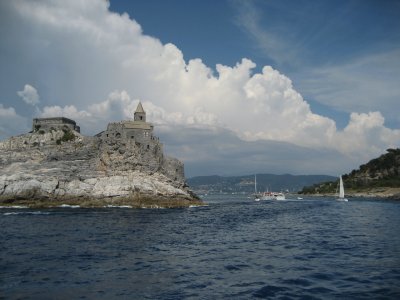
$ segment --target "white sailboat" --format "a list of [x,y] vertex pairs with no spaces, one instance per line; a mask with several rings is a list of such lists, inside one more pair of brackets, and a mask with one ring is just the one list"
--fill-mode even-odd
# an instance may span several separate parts
[[339,185],[339,194],[337,199],[335,200],[340,201],[346,202],[349,200],[345,198],[344,193],[344,187],[343,183],[342,176],[340,176]]
[[260,196],[257,192],[257,178],[255,173],[255,181],[254,179],[255,187],[255,191],[254,193],[255,201],[260,201]]
[[269,192],[267,189],[267,192],[257,192],[257,178],[255,174],[255,181],[254,179],[255,185],[255,194],[254,192],[255,201],[266,200],[285,200],[285,195],[281,192]]

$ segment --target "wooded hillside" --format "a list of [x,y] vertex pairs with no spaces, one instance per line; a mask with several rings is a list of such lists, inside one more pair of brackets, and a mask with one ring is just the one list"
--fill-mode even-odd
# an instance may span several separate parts
[[[352,171],[348,174],[343,175],[344,184],[347,190],[355,191],[359,192],[367,189],[376,188],[400,188],[400,149],[388,149],[386,154],[384,154],[377,158],[373,159],[367,163],[360,166],[359,169]],[[305,187],[302,191],[302,193],[309,194],[321,194],[334,193],[337,187],[338,180],[331,182],[326,182],[308,187]]]

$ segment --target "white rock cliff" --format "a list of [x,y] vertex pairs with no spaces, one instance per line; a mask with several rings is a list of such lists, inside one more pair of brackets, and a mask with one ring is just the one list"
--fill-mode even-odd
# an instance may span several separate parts
[[170,199],[179,199],[189,205],[191,201],[197,201],[195,196],[188,188],[185,183],[182,163],[176,159],[164,156],[161,145],[157,140],[152,143],[144,144],[136,139],[121,138],[118,134],[111,135],[106,131],[94,137],[88,137],[68,128],[55,128],[40,130],[36,128],[33,132],[10,138],[0,143],[0,200],[4,203],[11,203],[18,200],[31,200],[56,202],[58,203],[72,200],[79,203],[79,199],[109,203],[132,200],[139,201],[147,197],[155,202]]

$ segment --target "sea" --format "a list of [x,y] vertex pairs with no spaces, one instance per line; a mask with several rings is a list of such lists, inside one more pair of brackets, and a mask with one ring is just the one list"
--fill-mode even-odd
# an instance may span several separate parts
[[206,206],[175,209],[134,209],[127,207],[115,207],[92,209],[65,206],[51,209],[0,208],[0,299],[292,299],[400,299],[400,202],[376,199],[350,198],[349,202],[338,202],[331,198],[288,199],[284,201],[255,201],[245,195],[204,195]]

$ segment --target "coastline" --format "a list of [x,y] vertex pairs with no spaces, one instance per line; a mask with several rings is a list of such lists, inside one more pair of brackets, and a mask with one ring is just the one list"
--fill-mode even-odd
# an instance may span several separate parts
[[[377,188],[372,188],[361,190],[346,190],[346,192],[345,196],[350,198],[353,197],[376,198],[388,199],[395,200],[400,200],[400,188],[386,187],[375,187]],[[337,193],[311,193],[309,194],[301,194],[303,195],[314,196],[318,196],[335,197]]]
[[23,197],[17,198],[0,196],[0,207],[4,208],[17,206],[29,208],[51,208],[68,207],[91,208],[123,207],[136,208],[183,208],[193,206],[201,206],[206,204],[194,194],[190,197],[178,195],[177,196],[143,195],[134,195],[126,197],[104,197],[100,198],[88,197],[72,197],[65,196],[54,199],[42,197],[25,198]]

